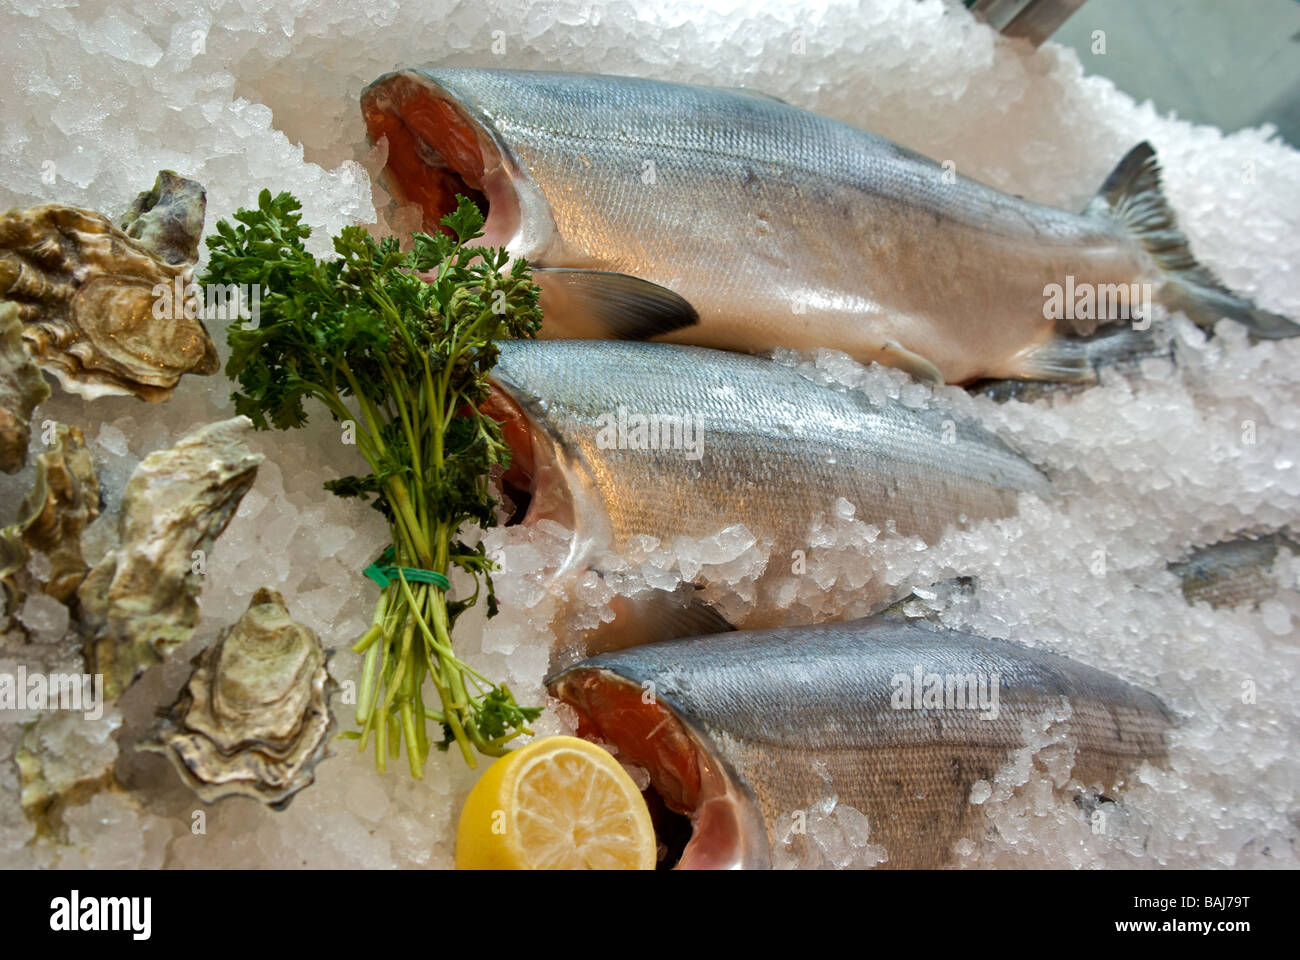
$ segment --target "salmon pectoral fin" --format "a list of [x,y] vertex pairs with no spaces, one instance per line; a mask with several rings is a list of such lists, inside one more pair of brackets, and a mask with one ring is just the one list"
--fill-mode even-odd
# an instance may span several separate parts
[[733,632],[736,628],[716,609],[695,595],[695,588],[688,586],[674,591],[652,590],[634,597],[617,596],[609,603],[615,614],[614,620],[588,631],[582,638],[588,656],[625,648],[691,637]]
[[698,324],[698,313],[686,299],[663,286],[625,274],[587,269],[533,268],[533,277],[541,289],[541,307],[545,318],[542,335],[551,338],[640,340]]
[[945,379],[941,371],[930,361],[923,356],[907,349],[896,341],[890,340],[881,348],[878,359],[883,364],[903,370],[917,380],[935,386],[945,384]]
[[1243,323],[1257,339],[1279,339],[1300,335],[1300,325],[1280,315],[1261,309],[1248,299],[1231,291],[1207,268],[1196,261],[1186,237],[1178,227],[1176,217],[1162,192],[1159,164],[1150,143],[1142,142],[1135,147],[1123,158],[1085,210],[1085,215],[1107,219],[1117,223],[1138,241],[1166,277],[1160,292],[1161,302],[1171,309],[1183,312],[1197,325],[1209,329],[1223,317]]

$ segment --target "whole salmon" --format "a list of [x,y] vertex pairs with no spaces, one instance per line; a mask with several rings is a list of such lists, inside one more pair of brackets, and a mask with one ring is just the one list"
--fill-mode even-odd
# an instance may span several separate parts
[[602,654],[548,679],[550,693],[577,709],[580,735],[614,745],[620,759],[647,769],[653,789],[668,808],[691,818],[693,830],[677,865],[686,868],[765,867],[797,818],[832,795],[867,816],[870,843],[884,847],[886,867],[935,868],[952,862],[958,840],[982,841],[982,809],[970,799],[979,780],[991,785],[1012,754],[1048,727],[1075,749],[1070,777],[1085,789],[1110,789],[1143,760],[1162,761],[1172,716],[1157,697],[1110,675],[1055,654],[945,629],[929,623],[875,618],[851,622],[697,637]]
[[1088,355],[1060,334],[1087,333],[1110,320],[1133,319],[1140,330],[1149,320],[1149,298],[1181,310],[1204,327],[1229,316],[1263,337],[1293,336],[1300,328],[1230,292],[1195,261],[1161,192],[1154,152],[1142,143],[1124,158],[1083,215],[1044,206],[990,188],[885,139],[754,92],[603,75],[435,67],[387,74],[362,92],[362,108],[371,140],[387,139],[387,176],[398,197],[422,205],[428,230],[453,208],[455,193],[469,194],[487,210],[486,239],[530,260],[543,291],[544,335],[563,337],[652,337],[752,353],[779,347],[838,347],[860,360],[898,365],[925,379],[967,382],[981,378],[1090,379]]
[[[768,576],[789,575],[792,551],[807,551],[813,520],[831,517],[840,498],[854,505],[858,520],[933,544],[951,527],[1014,513],[1021,493],[1050,496],[1049,482],[1031,463],[981,426],[940,409],[917,409],[893,400],[877,403],[860,391],[834,389],[810,381],[793,368],[764,358],[674,344],[588,340],[504,341],[490,379],[494,392],[488,408],[502,423],[514,460],[503,481],[515,498],[528,501],[524,522],[553,519],[576,532],[570,555],[561,574],[586,570],[612,553],[623,555],[636,538],[649,536],[669,548],[679,536],[701,540],[741,523],[769,558]],[[778,608],[767,590],[759,590],[759,599],[743,624],[759,625]],[[861,596],[882,602],[895,599],[877,576],[864,585]]]

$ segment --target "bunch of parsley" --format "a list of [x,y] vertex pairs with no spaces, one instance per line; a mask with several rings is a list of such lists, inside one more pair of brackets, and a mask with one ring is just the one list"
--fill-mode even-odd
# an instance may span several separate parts
[[[262,287],[257,320],[236,320],[230,325],[228,375],[238,383],[234,406],[260,429],[301,427],[307,420],[304,400],[316,398],[337,421],[350,421],[371,472],[326,483],[335,495],[368,498],[389,522],[396,565],[445,575],[455,566],[473,578],[473,593],[451,601],[440,587],[398,574],[380,596],[372,626],[352,648],[366,657],[356,713],[362,750],[373,734],[378,769],[405,744],[410,770],[418,779],[430,750],[426,720],[442,725],[442,750],[455,740],[469,765],[476,766],[473,749],[499,756],[541,711],[519,706],[506,685],[494,683],[456,657],[450,635],[458,615],[485,595],[488,617],[497,613],[488,557],[459,538],[461,524],[471,521],[485,528],[496,523],[488,475],[510,461],[499,423],[478,409],[489,394],[486,377],[498,357],[497,338],[534,336],[541,322],[538,290],[523,259],[511,262],[504,249],[467,245],[482,234],[483,216],[471,201],[458,197],[458,208],[441,221],[450,234],[414,234],[407,253],[392,236],[378,242],[361,227],[346,227],[332,242],[338,258],[318,261],[302,244],[311,231],[300,223],[300,204],[289,194],[261,192],[256,210],[241,210],[206,240],[211,255],[202,283]],[[426,677],[439,694],[441,709],[426,707],[422,699]]]

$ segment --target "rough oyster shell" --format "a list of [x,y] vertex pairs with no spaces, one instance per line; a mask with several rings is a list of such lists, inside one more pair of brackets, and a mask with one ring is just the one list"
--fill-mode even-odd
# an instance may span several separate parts
[[25,726],[22,739],[14,757],[19,776],[20,804],[26,816],[37,825],[39,834],[57,836],[61,831],[62,813],[69,807],[82,803],[101,790],[121,792],[114,777],[117,746],[113,735],[121,726],[121,717],[109,715],[96,722],[86,721],[80,713],[65,711],[47,711]]
[[25,587],[19,582],[19,576],[25,568],[28,554],[22,541],[21,517],[19,523],[0,529],[0,591],[3,595],[3,617],[0,617],[0,622],[7,631],[13,616],[21,605],[26,595]]
[[141,742],[138,748],[166,756],[187,783],[206,803],[234,795],[249,796],[278,809],[287,805],[295,793],[313,782],[315,765],[327,755],[327,740],[334,723],[327,702],[333,684],[328,675],[326,655],[315,632],[291,619],[280,594],[264,587],[255,594],[246,613],[193,661],[196,668],[177,702],[163,714],[150,739]]
[[[11,617],[26,595],[27,589],[33,580],[40,582],[45,593],[70,606],[75,602],[76,591],[89,569],[82,556],[81,535],[85,527],[99,515],[99,482],[81,431],[75,427],[59,424],[56,429],[56,441],[50,449],[38,456],[32,488],[20,503],[17,521],[0,531],[0,585],[3,589],[5,618]],[[31,549],[41,552],[49,560],[49,572],[38,577],[26,572]]]
[[152,453],[141,462],[125,487],[119,521],[119,547],[109,552],[91,571],[78,590],[87,671],[104,674],[106,695],[115,699],[147,666],[161,661],[189,638],[197,622],[202,575],[195,570],[194,551],[207,551],[225,528],[254,479],[263,456],[251,452],[243,441],[252,421],[242,416],[200,427],[168,449]]
[[45,593],[65,603],[73,601],[76,591],[89,569],[81,551],[81,536],[86,526],[100,514],[100,489],[92,458],[86,447],[82,432],[76,427],[61,424],[56,427],[57,440],[52,448],[38,456],[34,486],[20,506],[20,517],[28,518],[23,531],[23,540],[27,548],[44,552],[50,563],[50,571],[42,587]]
[[192,307],[187,317],[185,289],[192,279],[193,263],[168,263],[165,258],[189,249],[178,223],[192,216],[193,190],[144,203],[129,224],[142,238],[135,240],[98,213],[53,203],[0,214],[0,298],[18,304],[26,345],[40,367],[56,375],[64,389],[88,398],[131,394],[152,402],[165,401],[184,373],[212,374],[220,367],[215,347]]
[[199,183],[181,177],[168,169],[159,172],[153,187],[138,196],[120,222],[121,229],[130,237],[139,241],[141,246],[153,252],[168,264],[196,263],[205,215],[206,199],[204,188]]
[[0,471],[13,474],[24,466],[30,438],[30,418],[35,407],[50,395],[50,388],[23,343],[21,315],[16,303],[0,303]]

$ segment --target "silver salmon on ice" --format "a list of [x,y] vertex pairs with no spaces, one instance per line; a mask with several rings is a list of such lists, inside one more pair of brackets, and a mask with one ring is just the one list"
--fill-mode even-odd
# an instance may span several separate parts
[[952,862],[957,840],[983,840],[983,808],[970,802],[976,781],[993,783],[1001,767],[1038,732],[1062,733],[1075,750],[1071,778],[1083,789],[1111,789],[1143,760],[1162,761],[1172,717],[1158,698],[1111,675],[1051,653],[916,622],[877,619],[700,637],[602,654],[548,679],[550,693],[577,709],[580,735],[616,746],[619,758],[648,770],[654,791],[668,808],[691,818],[692,833],[677,864],[681,868],[769,867],[773,844],[784,841],[798,811],[808,812],[833,795],[868,818],[869,843],[884,847],[886,867],[935,868]]
[[660,338],[732,350],[829,347],[951,383],[987,378],[1082,379],[1093,376],[1087,356],[1060,334],[1089,333],[1100,323],[1136,313],[1144,292],[1206,326],[1230,316],[1263,337],[1292,336],[1300,327],[1229,292],[1196,263],[1161,192],[1152,148],[1142,143],[1124,158],[1083,215],[1039,205],[951,173],[930,159],[870,133],[756,93],[603,75],[434,67],[387,74],[362,92],[362,108],[371,141],[387,138],[387,178],[399,199],[420,204],[430,231],[453,206],[455,193],[468,194],[487,210],[486,241],[530,260],[543,289],[544,336]]
[[1238,537],[1198,548],[1181,560],[1168,565],[1168,569],[1180,579],[1184,596],[1189,603],[1204,602],[1215,608],[1232,607],[1247,604],[1255,606],[1275,596],[1279,590],[1292,585],[1283,581],[1280,570],[1275,569],[1279,551],[1284,549],[1288,554],[1300,556],[1300,546],[1286,530],[1262,535]]
[[[503,481],[516,498],[529,500],[524,522],[552,519],[577,532],[565,571],[583,571],[611,553],[623,554],[634,537],[646,535],[669,547],[677,537],[703,539],[740,523],[769,555],[769,571],[789,574],[792,550],[807,550],[812,520],[831,516],[838,499],[848,499],[862,521],[934,544],[953,525],[1012,514],[1022,493],[1050,496],[1048,480],[1029,462],[984,428],[941,409],[916,409],[892,400],[878,404],[863,393],[816,385],[793,368],[760,357],[674,344],[588,340],[502,341],[499,361],[489,377],[495,391],[486,408],[501,422],[514,459]],[[865,583],[862,596],[892,601],[877,577]],[[746,625],[763,625],[765,590]]]

